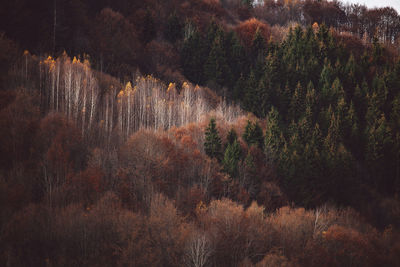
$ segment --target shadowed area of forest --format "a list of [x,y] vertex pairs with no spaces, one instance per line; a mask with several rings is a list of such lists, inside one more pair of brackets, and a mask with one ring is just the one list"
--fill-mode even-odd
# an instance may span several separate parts
[[0,265],[9,266],[360,266],[396,266],[400,264],[400,17],[394,8],[373,8],[336,1],[296,0],[174,0],[114,1],[50,0],[35,1],[19,0],[0,3]]

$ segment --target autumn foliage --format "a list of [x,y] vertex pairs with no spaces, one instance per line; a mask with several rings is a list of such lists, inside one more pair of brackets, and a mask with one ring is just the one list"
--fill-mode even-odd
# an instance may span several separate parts
[[250,47],[253,41],[256,32],[259,31],[261,35],[267,43],[267,41],[269,41],[271,34],[271,29],[269,25],[256,19],[257,18],[252,18],[243,22],[237,26],[236,31],[246,47]]
[[400,105],[399,16],[393,8],[367,8],[362,5],[343,4],[337,1],[291,0],[252,1],[248,0],[112,0],[71,0],[37,1],[0,1],[0,266],[225,266],[229,267],[268,266],[400,266]]

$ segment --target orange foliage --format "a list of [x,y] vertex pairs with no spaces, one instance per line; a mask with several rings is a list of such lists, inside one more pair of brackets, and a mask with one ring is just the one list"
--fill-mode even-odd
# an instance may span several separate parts
[[271,30],[269,25],[260,21],[255,18],[250,19],[243,22],[238,26],[236,27],[236,31],[246,47],[250,47],[254,38],[256,32],[259,31],[263,37],[266,42],[268,42],[270,38],[271,34]]

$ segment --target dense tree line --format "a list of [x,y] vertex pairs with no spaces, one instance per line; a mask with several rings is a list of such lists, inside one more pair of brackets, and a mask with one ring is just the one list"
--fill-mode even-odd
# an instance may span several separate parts
[[55,0],[33,1],[19,0],[0,3],[0,180],[0,266],[323,266],[396,266],[400,264],[400,201],[400,62],[398,54],[399,16],[392,8],[370,9],[357,5],[345,5],[335,1],[290,0],[250,1],[237,0],[109,1]]
[[[369,46],[365,47],[360,55],[355,56],[344,42],[338,42],[333,33],[325,25],[309,27],[304,30],[299,26],[290,30],[283,43],[267,42],[258,28],[248,49],[238,46],[243,56],[243,66],[234,85],[217,79],[216,75],[230,78],[236,63],[228,64],[225,52],[235,49],[234,42],[224,42],[229,46],[216,50],[214,46],[220,46],[220,40],[229,40],[235,33],[225,32],[212,22],[205,36],[188,38],[183,48],[184,70],[186,59],[191,65],[187,67],[187,77],[198,82],[203,75],[203,82],[214,81],[217,87],[226,86],[231,97],[240,101],[243,108],[267,120],[267,133],[265,152],[283,179],[282,184],[295,199],[305,204],[333,199],[346,202],[358,184],[372,184],[379,192],[394,194],[399,192],[399,153],[398,131],[399,123],[397,117],[399,92],[398,61],[389,58],[389,54],[377,40]],[[213,47],[208,49],[210,57],[204,62],[194,60],[197,53],[205,53],[192,46],[203,42],[205,48],[213,38]],[[194,71],[197,76],[193,77],[189,71]],[[219,54],[215,51],[225,51]]]

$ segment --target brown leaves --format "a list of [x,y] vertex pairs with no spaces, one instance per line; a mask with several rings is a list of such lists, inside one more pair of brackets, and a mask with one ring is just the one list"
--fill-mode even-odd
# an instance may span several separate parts
[[270,26],[267,24],[260,21],[255,18],[250,19],[243,22],[238,26],[237,25],[236,31],[246,47],[250,47],[254,38],[256,32],[259,31],[266,42],[268,42],[270,38],[271,32]]

